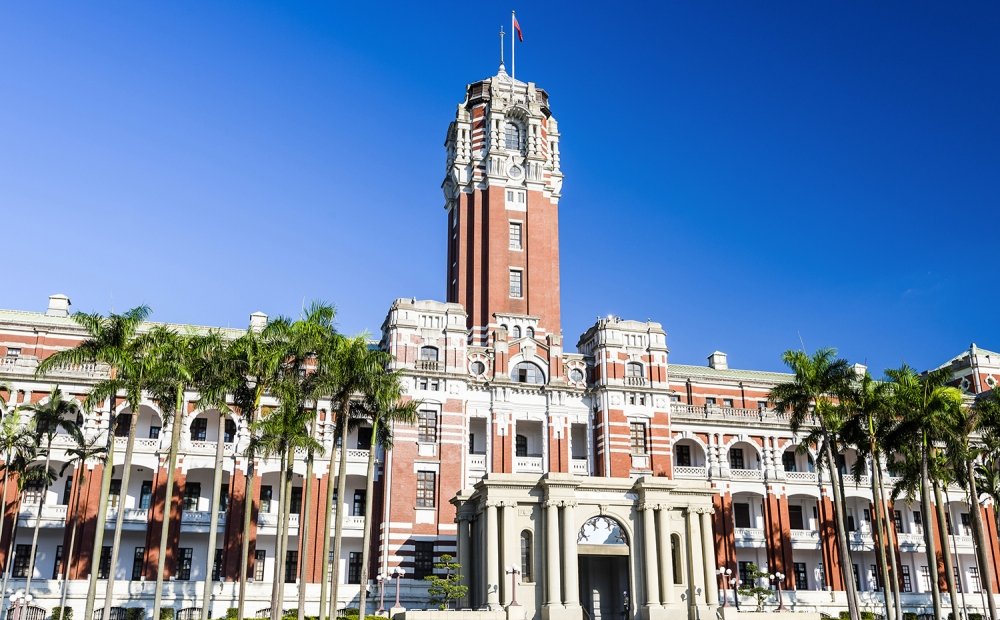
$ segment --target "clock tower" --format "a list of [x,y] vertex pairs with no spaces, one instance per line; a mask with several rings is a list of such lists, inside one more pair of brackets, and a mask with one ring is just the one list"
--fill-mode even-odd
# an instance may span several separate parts
[[526,335],[543,341],[547,335],[560,337],[560,303],[558,233],[558,207],[563,177],[559,164],[559,135],[556,121],[550,113],[548,94],[533,83],[514,80],[501,65],[498,75],[468,85],[464,102],[458,106],[455,120],[450,124],[445,144],[447,153],[447,173],[442,185],[448,217],[447,301],[460,303],[466,308],[471,345],[485,345],[497,328],[524,330]]

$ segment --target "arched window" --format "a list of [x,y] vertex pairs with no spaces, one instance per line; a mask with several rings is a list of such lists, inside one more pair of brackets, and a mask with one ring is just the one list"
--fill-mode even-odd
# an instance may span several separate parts
[[544,376],[540,368],[531,362],[520,362],[513,368],[511,376],[513,381],[521,383],[527,383],[540,384],[544,383]]
[[513,338],[517,339],[521,338],[522,333],[521,330],[520,326],[515,325],[513,328],[512,333]]
[[671,544],[671,554],[674,584],[679,584],[683,583],[681,555],[681,545],[679,536],[676,534],[671,534],[670,538]]
[[527,437],[521,434],[517,434],[515,438],[515,456],[520,457],[527,457],[528,453],[528,446]]
[[504,145],[505,149],[509,150],[520,151],[522,143],[521,134],[521,129],[518,124],[512,121],[506,121],[504,127]]
[[628,362],[626,365],[626,377],[633,378],[639,378],[643,377],[643,365],[638,362]]
[[425,346],[420,348],[420,360],[425,361],[438,361],[438,348],[431,346]]
[[230,419],[226,419],[224,423],[224,443],[232,443],[236,434],[236,425],[234,421]]
[[536,337],[535,336],[535,331],[532,327],[528,327],[526,331],[527,337],[532,338]]
[[533,582],[533,560],[532,535],[530,531],[524,530],[521,534],[521,579],[525,582]]

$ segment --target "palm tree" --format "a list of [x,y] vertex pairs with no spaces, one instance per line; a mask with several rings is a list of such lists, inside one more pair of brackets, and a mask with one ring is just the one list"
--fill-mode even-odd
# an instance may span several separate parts
[[[391,360],[391,355],[371,347],[365,334],[341,342],[337,349],[332,370],[334,375],[331,381],[331,400],[337,408],[335,422],[340,436],[340,450],[331,450],[328,472],[338,471],[337,493],[338,503],[342,502],[346,492],[347,454],[347,443],[353,398],[357,395],[365,393]],[[338,506],[334,528],[332,584],[329,605],[330,618],[336,618],[340,579],[339,570],[343,528],[343,512]],[[325,504],[327,525],[333,520],[333,486],[328,484]],[[319,620],[324,620],[325,592],[327,565],[324,561],[321,587]],[[322,558],[329,557],[328,536],[324,536]],[[339,465],[335,460],[339,453]]]
[[[93,546],[96,554],[102,550],[108,500],[113,472],[113,426],[117,395],[121,391],[126,391],[126,400],[133,413],[130,427],[121,488],[127,489],[127,485],[143,384],[142,357],[139,328],[151,312],[144,304],[119,315],[112,313],[105,317],[99,314],[75,313],[72,319],[86,331],[88,337],[75,347],[57,352],[40,363],[35,373],[42,375],[62,365],[77,365],[85,363],[102,363],[109,367],[109,377],[96,385],[85,400],[84,407],[89,410],[107,400],[109,404],[108,452],[107,461],[103,471],[100,501]],[[84,616],[85,620],[92,620],[96,595],[99,571],[92,565]],[[112,549],[112,564],[117,556],[124,510],[118,510],[115,537]],[[110,605],[107,599],[101,620],[108,620]],[[106,599],[113,592],[108,583]],[[113,581],[114,569],[112,565],[111,576]]]
[[251,521],[254,506],[253,495],[256,456],[258,441],[254,435],[255,423],[261,411],[261,401],[278,379],[282,364],[286,361],[288,350],[287,340],[289,328],[287,320],[278,318],[270,321],[260,330],[250,329],[229,347],[229,362],[232,366],[234,381],[232,388],[232,397],[249,435],[243,455],[246,460],[246,491],[243,498],[243,521],[240,535],[241,549],[237,619],[243,620],[249,563],[249,552]]
[[[946,436],[946,429],[953,427],[955,418],[962,405],[962,397],[959,389],[946,385],[950,377],[945,369],[920,375],[906,365],[885,372],[893,384],[894,401],[901,418],[899,451],[906,462],[896,465],[904,474],[893,490],[894,497],[904,492],[911,499],[919,489],[921,508],[925,516],[924,534],[931,580],[935,619],[940,620],[942,616],[936,543],[932,527],[931,497],[939,487],[937,483],[947,475],[935,443]],[[960,618],[949,545],[943,543],[941,552],[954,618]],[[938,532],[942,541],[949,541],[941,498],[936,497]]]
[[[862,475],[865,463],[871,461],[870,485],[873,499],[875,518],[875,542],[879,555],[886,619],[893,617],[893,608],[896,620],[903,619],[898,577],[899,573],[886,507],[886,498],[882,473],[883,439],[894,436],[899,423],[892,406],[891,383],[875,382],[866,371],[853,382],[843,401],[850,414],[843,432],[846,441],[855,447],[858,457],[853,467],[856,479]],[[894,551],[887,554],[887,548]]]
[[386,370],[370,387],[360,404],[361,414],[370,421],[372,429],[372,444],[369,449],[369,453],[366,483],[365,517],[362,550],[362,584],[360,589],[359,620],[366,620],[367,577],[369,570],[372,527],[373,520],[371,510],[373,502],[376,459],[379,449],[385,455],[392,449],[394,424],[413,424],[417,416],[418,401],[402,402],[402,388],[399,372]]
[[64,430],[78,443],[82,442],[82,434],[77,423],[77,418],[80,414],[79,406],[73,401],[65,400],[58,386],[55,386],[45,401],[35,404],[21,405],[20,410],[32,413],[32,425],[36,441],[40,447],[43,445],[44,464],[39,477],[43,485],[38,501],[38,512],[34,525],[25,591],[29,595],[33,574],[35,557],[44,500],[53,476],[50,469],[52,443],[59,430]]
[[[88,439],[82,433],[74,436],[77,444],[65,450],[69,459],[59,473],[63,476],[70,467],[74,468],[71,486],[73,497],[70,502],[70,506],[77,507],[81,498],[85,471],[89,471],[86,466],[88,462],[103,462],[107,453],[107,448],[98,444],[99,440],[97,436]],[[77,527],[79,520],[78,515],[74,515],[71,525],[69,543],[63,566],[63,583],[61,584],[60,609],[65,609],[68,583],[70,575],[70,569],[74,556]],[[87,487],[91,484],[88,478]]]
[[844,421],[843,411],[836,399],[846,393],[853,378],[853,371],[847,361],[836,357],[835,349],[820,349],[811,356],[803,351],[788,350],[783,355],[783,360],[795,375],[792,381],[773,387],[768,399],[780,410],[790,412],[790,427],[795,434],[811,417],[817,425],[810,434],[819,447],[819,466],[824,461],[830,469],[833,494],[836,533],[835,537],[841,559],[841,569],[846,591],[850,620],[860,620],[858,601],[845,525],[844,495],[834,450],[838,447],[838,436]]
[[[36,444],[32,425],[21,416],[19,411],[16,409],[6,415],[0,423],[0,443],[5,455],[2,480],[3,488],[2,499],[0,503],[0,531],[2,531],[3,517],[6,513],[7,504],[6,491],[10,475],[17,481],[18,494],[13,501],[13,523],[11,536],[4,556],[6,560],[0,592],[6,592],[13,563],[12,552],[15,547],[15,541],[17,530],[17,516],[20,511],[21,491],[27,480],[25,476],[30,464],[34,460]],[[5,597],[0,603],[0,612],[2,612],[3,605],[7,599]]]

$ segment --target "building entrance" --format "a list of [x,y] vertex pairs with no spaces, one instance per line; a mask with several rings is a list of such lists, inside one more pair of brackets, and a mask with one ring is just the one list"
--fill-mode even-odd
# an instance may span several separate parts
[[579,555],[579,569],[581,592],[581,602],[591,620],[627,620],[632,617],[629,578],[628,557],[621,555]]

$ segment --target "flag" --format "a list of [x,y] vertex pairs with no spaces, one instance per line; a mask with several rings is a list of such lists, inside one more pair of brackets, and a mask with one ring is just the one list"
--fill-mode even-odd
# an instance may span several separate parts
[[519,41],[523,43],[523,34],[520,26],[516,18],[512,16],[513,18],[513,24]]

